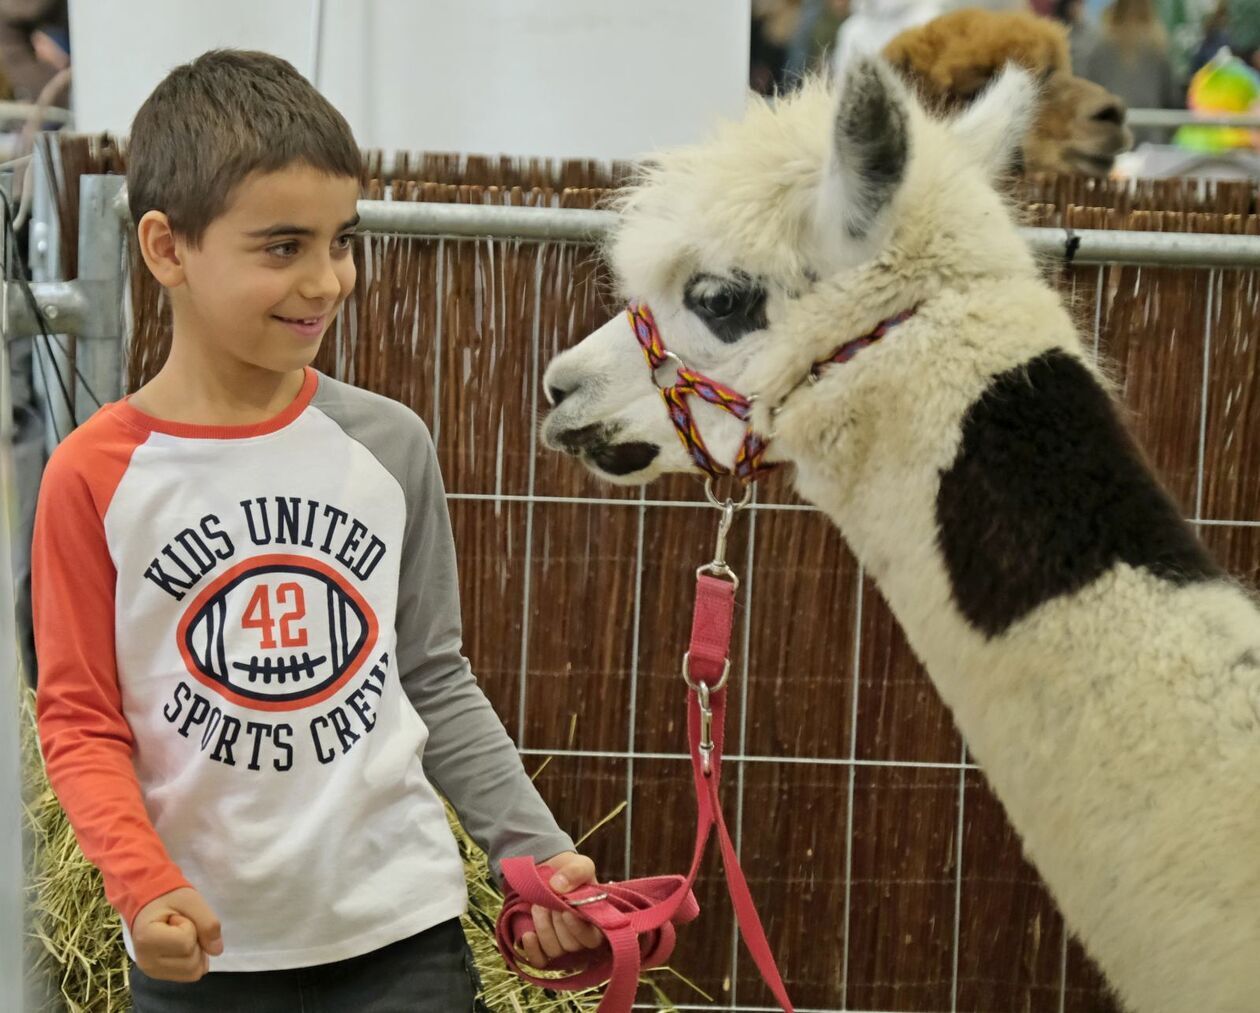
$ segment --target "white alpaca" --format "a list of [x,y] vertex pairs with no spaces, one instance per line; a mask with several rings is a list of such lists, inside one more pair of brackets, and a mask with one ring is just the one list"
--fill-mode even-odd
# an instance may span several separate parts
[[[652,307],[666,346],[693,368],[756,398],[753,429],[773,436],[770,457],[793,464],[798,491],[833,519],[892,607],[1076,933],[1134,1013],[1253,1013],[1260,1008],[1260,609],[1217,569],[1151,476],[1119,421],[1103,380],[990,183],[1023,133],[1034,95],[1025,76],[1009,70],[975,106],[951,123],[928,118],[883,65],[868,60],[852,68],[835,96],[819,83],[724,128],[706,145],[662,155],[624,199],[609,255],[624,295]],[[670,424],[627,320],[620,316],[553,361],[544,378],[553,405],[543,437],[612,481],[642,483],[666,472],[694,469]],[[700,404],[696,420],[716,460],[730,463],[745,430],[736,419]],[[916,313],[846,363],[823,368],[816,383],[802,383],[815,362],[909,308]]]

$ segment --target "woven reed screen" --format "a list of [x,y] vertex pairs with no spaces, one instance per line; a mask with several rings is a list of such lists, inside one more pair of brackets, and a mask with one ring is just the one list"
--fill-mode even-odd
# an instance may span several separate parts
[[[685,869],[693,828],[678,664],[688,625],[691,570],[709,553],[714,519],[694,482],[678,478],[640,493],[601,485],[538,445],[539,376],[547,361],[615,313],[603,269],[589,246],[530,242],[422,240],[373,235],[360,242],[358,287],[318,365],[332,374],[401,400],[429,421],[437,439],[459,551],[467,654],[562,823],[580,833],[627,797],[632,805],[585,844],[605,877],[617,878]],[[741,589],[725,800],[753,886],[795,1002],[805,1009],[895,1011],[1105,1011],[1113,1009],[1097,971],[1069,935],[980,772],[970,765],[953,722],[878,595],[826,519],[799,505],[780,476],[760,487],[756,509],[740,517],[729,556],[746,579]],[[1242,579],[1260,584],[1260,279],[1255,271],[1071,267],[1055,277],[1119,382],[1136,430],[1159,471],[1212,550]],[[1096,181],[1041,180],[1023,193],[1031,220],[1082,227],[1257,233],[1250,187],[1223,185],[1202,193],[1183,183],[1149,184],[1135,195]],[[592,206],[611,179],[592,169],[431,156],[399,174],[398,199]],[[750,961],[738,952],[715,864],[698,886],[703,918],[685,931],[674,963],[724,1009],[770,1005]],[[161,318],[152,288],[136,286],[137,333],[131,359],[133,387],[161,362]],[[679,1002],[710,1005],[679,983],[670,989]]]

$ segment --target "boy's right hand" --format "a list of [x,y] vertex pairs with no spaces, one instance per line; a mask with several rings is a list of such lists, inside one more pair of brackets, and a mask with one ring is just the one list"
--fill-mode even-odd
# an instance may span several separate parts
[[209,956],[222,954],[223,950],[219,920],[202,896],[193,888],[183,887],[160,896],[141,909],[133,922],[131,933],[137,966],[151,978],[192,983],[200,978],[209,970]]

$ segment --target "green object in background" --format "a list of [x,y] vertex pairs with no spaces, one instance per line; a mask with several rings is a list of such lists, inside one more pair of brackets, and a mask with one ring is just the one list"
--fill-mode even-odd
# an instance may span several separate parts
[[[1224,50],[1195,74],[1190,84],[1187,105],[1193,111],[1206,114],[1242,114],[1260,109],[1260,74],[1238,58]],[[1238,128],[1187,125],[1178,129],[1173,140],[1180,147],[1197,152],[1212,153],[1257,147],[1259,132]]]

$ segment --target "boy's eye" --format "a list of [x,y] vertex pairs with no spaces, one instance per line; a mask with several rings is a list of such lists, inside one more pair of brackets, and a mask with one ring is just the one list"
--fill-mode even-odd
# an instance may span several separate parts
[[340,251],[351,249],[353,242],[354,233],[347,233],[338,237],[334,242],[334,248]]
[[285,258],[291,257],[297,254],[298,250],[298,243],[290,241],[268,247],[268,252],[274,255]]

